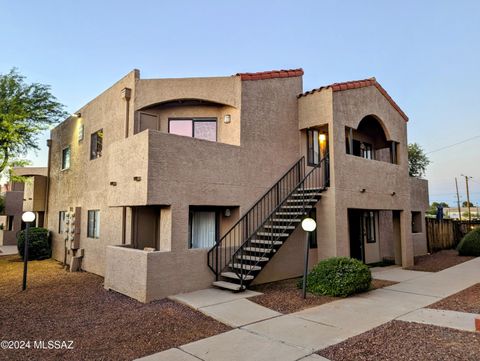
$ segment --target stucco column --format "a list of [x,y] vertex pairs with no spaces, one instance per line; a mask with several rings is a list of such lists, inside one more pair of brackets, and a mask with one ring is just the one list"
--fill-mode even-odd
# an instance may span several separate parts
[[414,265],[414,261],[413,246],[411,230],[411,213],[408,211],[400,211],[400,226],[401,238],[402,260],[402,267],[409,267]]

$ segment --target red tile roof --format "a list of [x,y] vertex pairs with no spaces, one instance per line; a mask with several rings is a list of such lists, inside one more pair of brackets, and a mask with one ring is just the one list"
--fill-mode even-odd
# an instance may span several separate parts
[[242,81],[251,80],[260,80],[276,78],[283,78],[303,76],[304,72],[302,68],[297,69],[277,70],[260,72],[252,73],[237,73],[236,76],[240,76]]
[[382,86],[378,83],[374,77],[368,79],[353,81],[343,82],[339,83],[335,83],[308,91],[299,95],[298,98],[326,89],[331,88],[333,92],[340,91],[355,89],[371,86],[375,86],[379,91],[381,93],[406,121],[408,121],[408,117],[390,96]]

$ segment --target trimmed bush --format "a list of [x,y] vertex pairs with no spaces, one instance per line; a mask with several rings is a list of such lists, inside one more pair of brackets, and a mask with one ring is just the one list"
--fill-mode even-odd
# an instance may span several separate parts
[[[28,260],[39,260],[46,259],[51,257],[51,248],[49,240],[49,231],[44,228],[30,227],[28,233]],[[17,233],[17,245],[20,256],[24,259],[24,252],[25,230],[23,230]]]
[[477,227],[465,235],[460,242],[457,247],[460,256],[465,256],[476,256],[474,257],[480,256],[480,227]]
[[372,278],[370,270],[367,266],[358,260],[346,257],[335,257],[319,262],[307,276],[307,290],[314,294],[345,297],[349,295],[366,291],[370,288]]

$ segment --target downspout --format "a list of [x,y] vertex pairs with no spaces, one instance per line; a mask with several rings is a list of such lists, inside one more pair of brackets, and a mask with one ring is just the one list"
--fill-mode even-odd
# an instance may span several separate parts
[[[130,109],[131,89],[126,87],[126,88],[122,89],[121,94],[122,94],[122,98],[125,99],[125,113],[126,111],[125,118],[125,138],[128,138],[129,134],[129,122],[130,116],[129,118]],[[126,206],[122,206],[122,245],[126,244],[126,225],[127,211]]]
[[44,223],[44,227],[48,229],[48,220],[49,200],[50,176],[51,164],[51,154],[52,148],[51,150],[52,140],[50,139],[47,140],[48,151],[47,172],[46,188],[45,199],[45,208]]

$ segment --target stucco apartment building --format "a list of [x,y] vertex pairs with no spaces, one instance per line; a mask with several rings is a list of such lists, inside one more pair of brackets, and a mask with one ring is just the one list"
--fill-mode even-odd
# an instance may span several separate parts
[[0,245],[17,245],[16,234],[26,227],[21,218],[24,211],[30,211],[35,212],[36,217],[34,226],[43,227],[46,208],[47,184],[47,167],[20,167],[11,169],[13,173],[24,178],[22,182],[12,181],[2,186],[4,201],[4,207],[3,214],[0,215],[0,224],[4,225],[0,228]]
[[138,70],[134,70],[52,130],[49,151],[49,182],[47,224],[53,235],[53,256],[105,277],[105,286],[144,302],[215,285],[240,291],[249,285],[293,277],[301,274],[305,234],[298,225],[306,214],[316,218],[318,227],[310,239],[310,265],[331,256],[350,256],[372,263],[388,260],[407,266],[412,264],[414,255],[426,253],[424,213],[428,206],[427,181],[409,178],[407,159],[407,117],[375,79],[334,84],[303,93],[303,69],[296,69],[206,78],[142,79]]

